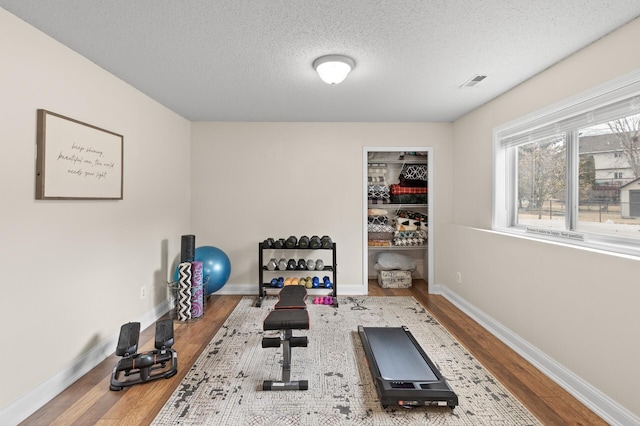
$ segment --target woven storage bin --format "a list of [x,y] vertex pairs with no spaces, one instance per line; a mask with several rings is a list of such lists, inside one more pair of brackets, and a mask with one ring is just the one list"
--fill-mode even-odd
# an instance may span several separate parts
[[392,270],[390,271],[378,271],[378,283],[380,287],[385,288],[410,288],[412,284],[411,271]]

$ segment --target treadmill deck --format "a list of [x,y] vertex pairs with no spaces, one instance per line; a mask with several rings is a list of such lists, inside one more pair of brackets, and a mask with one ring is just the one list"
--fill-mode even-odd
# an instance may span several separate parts
[[380,399],[383,406],[394,405],[406,406],[433,405],[448,406],[452,408],[458,405],[458,398],[436,367],[406,327],[368,327],[358,326],[358,330]]

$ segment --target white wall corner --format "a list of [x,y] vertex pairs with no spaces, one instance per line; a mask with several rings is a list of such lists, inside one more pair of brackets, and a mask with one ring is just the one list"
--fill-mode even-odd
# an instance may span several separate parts
[[434,284],[429,293],[442,295],[459,309],[512,349],[548,377],[593,411],[610,425],[631,426],[640,424],[640,418],[630,411],[591,385],[537,348],[510,330],[443,284]]

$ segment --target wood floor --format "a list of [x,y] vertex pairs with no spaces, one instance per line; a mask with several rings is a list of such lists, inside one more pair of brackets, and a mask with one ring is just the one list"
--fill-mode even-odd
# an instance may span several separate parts
[[[118,360],[115,354],[111,356],[24,421],[21,425],[149,425],[205,347],[243,296],[220,296],[212,295],[209,300],[204,318],[192,323],[174,323],[175,343],[173,347],[178,353],[179,366],[177,375],[170,379],[162,379],[114,392],[109,390],[111,372]],[[607,425],[604,421],[456,308],[442,296],[427,294],[425,282],[417,282],[409,289],[381,289],[375,281],[369,281],[369,296],[414,296],[451,333],[513,394],[545,425]],[[153,349],[154,330],[152,326],[141,333],[139,351]]]

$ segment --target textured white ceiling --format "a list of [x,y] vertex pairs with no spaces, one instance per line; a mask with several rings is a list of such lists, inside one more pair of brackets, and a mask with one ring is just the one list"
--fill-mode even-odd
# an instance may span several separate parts
[[[218,121],[452,121],[515,86],[640,15],[640,0],[342,0],[55,0],[0,0],[0,6],[86,57],[189,120]],[[311,66],[314,59],[325,54],[348,54],[357,62],[354,70],[341,85],[330,87],[321,81]],[[478,73],[489,77],[471,89],[459,87]]]

